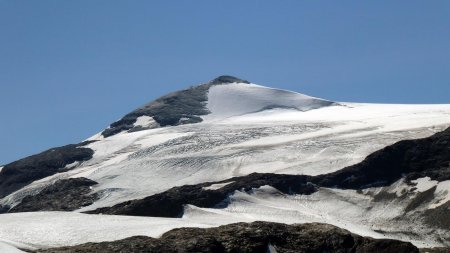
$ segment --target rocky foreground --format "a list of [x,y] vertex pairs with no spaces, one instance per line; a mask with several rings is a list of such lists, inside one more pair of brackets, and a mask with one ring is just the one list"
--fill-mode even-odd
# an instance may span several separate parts
[[236,252],[257,253],[261,252],[294,253],[332,252],[341,253],[368,253],[372,252],[383,253],[409,253],[420,252],[412,243],[386,239],[376,239],[360,236],[334,226],[326,224],[314,223],[290,225],[266,222],[254,222],[252,223],[238,223],[212,228],[181,228],[172,230],[164,234],[159,238],[137,236],[111,242],[89,243],[70,247],[66,247],[38,250],[39,253],[77,253],[96,252],[100,253],[121,252],[140,253],[145,252],[149,253],[192,252],[212,252],[216,253],[227,252]]

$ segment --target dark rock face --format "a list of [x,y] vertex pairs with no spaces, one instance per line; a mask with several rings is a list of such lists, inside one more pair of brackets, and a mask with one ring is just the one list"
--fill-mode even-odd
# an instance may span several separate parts
[[111,136],[123,131],[133,130],[134,126],[133,125],[136,121],[138,117],[145,116],[150,116],[161,126],[175,125],[202,122],[202,120],[199,116],[208,114],[209,112],[206,108],[205,104],[207,100],[207,92],[210,86],[207,84],[193,87],[188,89],[175,92],[162,97],[126,115],[121,119],[111,124],[109,128],[103,131],[102,134],[105,138]]
[[216,78],[209,82],[209,84],[213,84],[214,85],[218,84],[233,83],[246,83],[248,84],[251,83],[246,80],[243,80],[232,76],[224,75]]
[[[450,161],[450,128],[425,139],[402,141],[371,154],[362,162],[333,173],[315,176],[271,174],[264,174],[254,173],[246,176],[233,178],[215,183],[223,183],[233,182],[217,190],[206,190],[202,189],[214,183],[206,183],[195,185],[187,185],[173,188],[167,191],[138,200],[132,200],[109,207],[101,208],[88,213],[100,213],[145,216],[170,217],[178,217],[182,215],[183,205],[190,204],[200,207],[215,207],[224,201],[228,196],[237,190],[247,191],[265,185],[269,185],[287,194],[310,194],[316,191],[317,187],[333,187],[345,189],[360,189],[375,186],[387,186],[405,176],[411,180],[420,177],[428,176],[435,180],[447,180],[450,176],[447,167]],[[428,199],[425,195],[413,203],[409,211]]]
[[27,185],[36,180],[61,172],[66,165],[78,161],[85,161],[91,159],[94,151],[88,148],[82,147],[90,142],[84,142],[79,144],[72,144],[48,150],[36,155],[30,156],[4,166],[4,167],[0,173],[0,198],[1,198]]
[[[424,215],[426,223],[432,226],[448,230],[450,227],[450,201],[446,202],[446,203],[439,206],[438,207],[426,210]],[[446,239],[450,241],[450,237]]]
[[145,116],[150,116],[161,126],[172,126],[184,124],[188,124],[201,122],[202,120],[200,116],[208,114],[209,112],[206,107],[207,97],[207,92],[211,86],[215,85],[238,82],[247,83],[250,82],[231,76],[219,76],[208,83],[191,87],[187,89],[171,93],[165,96],[161,97],[150,103],[141,107],[126,115],[121,119],[111,124],[109,128],[103,131],[102,134],[105,138],[111,136],[123,131],[134,131],[135,127],[133,125],[136,121],[138,117]]
[[434,193],[436,189],[436,186],[433,187],[423,192],[418,193],[416,197],[411,200],[411,201],[405,209],[405,212],[413,211],[414,210],[418,207],[424,203],[428,203],[434,200]]
[[76,246],[41,250],[36,252],[57,253],[69,252],[73,253],[84,252],[131,252],[138,253],[143,252],[166,253],[175,252],[179,253],[188,252],[235,253],[239,252],[252,253],[263,253],[268,252],[269,247],[279,253],[320,253],[324,252],[347,253],[416,253],[420,251],[410,243],[392,240],[362,237],[331,225],[316,223],[289,225],[276,223],[262,222],[255,222],[251,223],[239,223],[222,226],[215,228],[181,228],[172,230],[164,234],[158,239],[140,236],[132,237],[113,242],[89,243]]
[[86,178],[72,178],[58,181],[44,189],[39,194],[32,196],[28,196],[23,199],[21,203],[9,210],[9,212],[20,212],[43,211],[72,211],[91,204],[100,197],[96,194],[90,194],[91,190],[90,187],[97,184],[96,182]]

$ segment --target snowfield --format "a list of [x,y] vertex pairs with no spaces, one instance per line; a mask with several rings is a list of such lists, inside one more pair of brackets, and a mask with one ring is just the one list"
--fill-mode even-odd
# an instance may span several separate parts
[[299,111],[306,111],[323,107],[333,104],[333,102],[317,98],[312,97],[298,93],[279,89],[275,89],[254,84],[240,83],[232,83],[232,84],[212,86],[209,90],[207,108],[211,113],[203,117],[206,120],[220,120],[234,116],[238,116],[261,111],[272,108],[288,108],[295,109]]
[[[0,214],[0,252],[14,252],[11,245],[29,249],[71,245],[83,243],[115,240],[135,235],[158,236],[172,228],[189,226],[204,227],[215,226],[241,221],[263,220],[288,223],[323,222],[339,226],[361,235],[379,238],[391,238],[410,241],[421,247],[427,247],[443,245],[437,238],[449,238],[449,231],[430,231],[425,228],[418,228],[403,220],[398,221],[397,231],[392,231],[392,219],[401,215],[406,203],[392,202],[370,208],[373,204],[373,195],[382,189],[372,188],[359,193],[352,190],[323,189],[309,196],[285,195],[270,187],[255,189],[252,194],[237,191],[230,197],[228,206],[222,209],[202,208],[187,206],[183,217],[179,219],[94,215],[78,213],[156,194],[177,186],[224,180],[236,176],[247,175],[254,172],[317,175],[332,172],[359,162],[375,151],[401,140],[427,137],[450,126],[450,105],[419,105],[336,103],[293,92],[269,88],[253,84],[234,83],[214,86],[209,89],[207,107],[211,113],[203,117],[202,123],[165,127],[132,132],[124,132],[105,138],[99,134],[87,139],[95,141],[85,146],[94,150],[93,158],[85,162],[67,165],[73,169],[34,182],[0,200],[0,204],[14,206],[25,196],[34,194],[55,181],[66,178],[85,177],[98,182],[92,189],[102,196],[98,201],[75,212],[42,212],[7,214]],[[435,186],[437,201],[426,208],[435,208],[450,200],[450,181],[438,182],[423,178],[417,181],[416,192],[422,192]],[[158,125],[152,117],[141,116],[133,126],[152,128]],[[400,181],[384,190],[400,194],[402,189],[410,187]],[[225,184],[215,184],[208,187],[215,190]]]
[[24,249],[32,249],[65,246],[81,244],[87,242],[96,242],[117,240],[136,235],[141,235],[154,237],[158,237],[163,233],[177,227],[208,227],[210,226],[198,223],[191,223],[182,219],[143,217],[120,216],[112,215],[95,215],[83,214],[72,212],[30,212],[26,213],[6,214],[0,215],[0,239],[0,250],[2,240],[7,240],[14,243],[15,247],[20,247]]
[[23,253],[26,251],[19,250],[18,247],[25,248],[29,247],[25,245],[17,245],[13,246],[13,243],[9,243],[4,241],[3,242],[1,238],[0,240],[0,252],[5,253]]

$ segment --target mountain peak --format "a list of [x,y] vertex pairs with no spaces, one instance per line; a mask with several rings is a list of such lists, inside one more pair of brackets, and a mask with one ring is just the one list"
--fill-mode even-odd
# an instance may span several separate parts
[[209,84],[216,84],[233,83],[245,83],[249,84],[250,82],[246,80],[241,79],[233,76],[227,75],[222,75],[210,81]]
[[131,132],[154,128],[187,124],[198,123],[204,120],[217,120],[260,111],[272,108],[289,108],[304,111],[315,109],[334,104],[333,102],[308,96],[294,92],[266,87],[250,83],[250,82],[232,76],[224,75],[218,77],[207,83],[201,85],[193,86],[187,89],[176,91],[161,97],[131,112],[112,124],[102,132],[102,137],[108,137],[124,131]]

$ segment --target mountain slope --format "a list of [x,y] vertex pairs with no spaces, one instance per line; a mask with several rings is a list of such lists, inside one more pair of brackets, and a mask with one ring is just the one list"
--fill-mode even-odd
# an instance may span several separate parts
[[[82,143],[54,149],[5,166],[0,172],[0,211],[9,212],[56,210],[73,210],[77,212],[101,212],[115,214],[147,215],[158,216],[157,221],[166,222],[162,217],[183,217],[171,220],[171,225],[162,230],[185,226],[216,226],[240,221],[249,222],[259,220],[288,223],[319,222],[333,224],[359,234],[376,238],[391,238],[409,241],[420,247],[445,246],[449,231],[445,224],[450,190],[448,160],[448,130],[436,135],[450,126],[450,105],[403,105],[363,104],[328,101],[293,92],[264,87],[231,76],[221,76],[212,81],[164,96],[128,114],[105,130]],[[1,214],[0,238],[31,245],[30,237],[38,236],[38,230],[21,226],[19,216],[41,228],[80,217],[88,217],[89,223],[81,233],[92,234],[96,228],[89,225],[116,218],[72,213],[35,212],[21,216],[17,214]],[[119,239],[140,234],[131,228],[115,237],[100,236],[96,241]],[[73,227],[61,225],[57,230],[61,237],[72,233]],[[135,205],[137,199],[150,200],[154,213],[147,213],[148,203]],[[137,211],[117,212],[111,210],[122,205],[128,211],[137,207]],[[82,237],[77,243],[85,243],[90,237]],[[44,241],[39,242],[39,247],[51,246]],[[69,245],[65,241],[51,247]],[[158,236],[152,230],[145,235]],[[139,222],[154,221],[145,217]],[[50,152],[63,153],[53,157]],[[14,237],[11,230],[20,231]],[[126,225],[119,224],[120,229],[126,229]],[[20,234],[29,234],[28,240]],[[34,220],[35,215],[40,217],[40,221]]]

